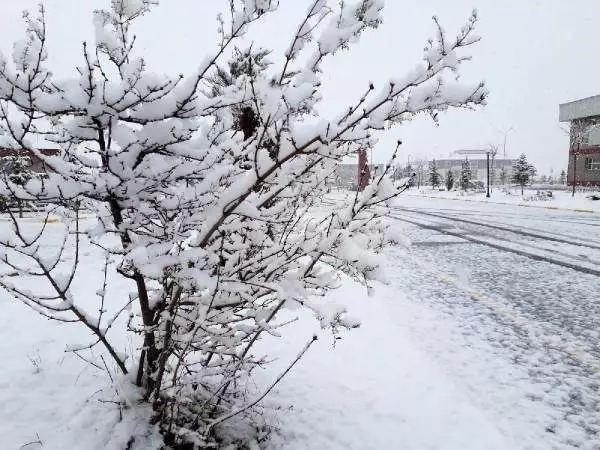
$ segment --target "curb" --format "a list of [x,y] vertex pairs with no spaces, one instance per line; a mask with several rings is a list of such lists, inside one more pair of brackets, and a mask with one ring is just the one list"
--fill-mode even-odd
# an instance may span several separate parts
[[583,213],[595,213],[595,211],[594,210],[582,209],[575,209],[572,211]]
[[[53,224],[61,222],[61,219],[53,217],[53,218],[44,219],[31,217],[24,217],[22,218],[17,218],[18,222],[30,223]],[[0,223],[4,222],[9,223],[7,222],[12,222],[12,219],[3,217],[0,217]],[[81,220],[85,220],[94,218],[94,216],[80,216],[79,219]]]
[[419,195],[407,194],[407,196],[414,197],[421,197],[434,199],[462,201],[476,203],[495,204],[513,206],[519,206],[523,207],[544,209],[553,210],[567,211],[590,214],[595,214],[599,212],[595,210],[575,208],[576,209],[568,208],[563,208],[555,206],[550,206],[532,205],[520,203],[495,202],[491,201],[479,201],[475,200],[467,199],[444,197],[439,197],[428,195]]

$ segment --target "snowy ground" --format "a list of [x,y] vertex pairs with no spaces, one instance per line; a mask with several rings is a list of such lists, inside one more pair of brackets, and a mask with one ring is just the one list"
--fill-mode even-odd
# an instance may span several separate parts
[[[519,188],[510,188],[506,189],[495,187],[492,190],[491,197],[487,198],[485,193],[464,192],[459,190],[451,191],[439,190],[435,190],[430,187],[424,187],[418,190],[415,187],[406,193],[407,196],[416,196],[433,198],[448,199],[472,202],[501,203],[499,204],[518,204],[533,207],[554,208],[574,210],[577,209],[584,209],[596,213],[600,213],[600,201],[591,200],[587,198],[590,194],[599,192],[591,191],[580,191],[576,192],[573,198],[570,190],[542,189],[526,188],[522,196]],[[552,191],[552,198],[542,199],[537,195],[538,191],[543,192]]]
[[[405,196],[390,220],[412,240],[412,247],[388,250],[390,285],[378,286],[372,298],[348,281],[331,299],[346,304],[352,314],[362,320],[362,328],[345,334],[336,343],[310,319],[294,323],[283,339],[266,339],[261,347],[278,357],[273,366],[258,375],[258,388],[269,383],[316,331],[320,340],[265,402],[265,417],[279,427],[269,443],[270,449],[539,449],[600,448],[599,342],[598,337],[600,274],[600,216],[570,211]],[[0,296],[0,353],[5,363],[0,375],[0,448],[51,449],[75,448],[90,449],[124,449],[133,422],[121,423],[114,405],[99,402],[106,394],[97,391],[108,384],[104,374],[62,351],[73,338],[85,340],[85,331],[46,322],[16,302]],[[86,275],[79,281],[81,288],[97,280],[101,262],[92,249],[85,255]]]

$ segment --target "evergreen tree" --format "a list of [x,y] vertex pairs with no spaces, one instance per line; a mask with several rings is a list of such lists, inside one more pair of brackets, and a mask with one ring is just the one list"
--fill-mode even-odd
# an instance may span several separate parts
[[530,181],[528,182],[532,183],[535,182],[535,178],[537,174],[537,169],[531,164],[530,164],[529,169],[530,177]]
[[564,185],[566,184],[566,173],[564,169],[563,169],[560,174],[559,179],[559,184]]
[[527,161],[527,158],[525,154],[521,154],[517,160],[513,163],[513,169],[512,182],[521,186],[521,194],[523,195],[524,190],[524,186],[532,182],[535,175],[536,171],[535,167]]
[[11,155],[3,158],[3,164],[5,173],[8,174],[8,178],[12,183],[23,186],[33,177],[33,173],[30,169],[31,164],[31,160],[28,156],[18,155]]
[[[250,47],[243,50],[235,47],[232,57],[228,64],[227,68],[216,66],[214,75],[208,77],[208,81],[210,92],[206,94],[210,97],[217,97],[223,95],[225,89],[233,85],[242,77],[253,79],[264,73],[271,63],[267,58],[270,52],[261,48],[255,50]],[[254,135],[260,124],[259,116],[256,110],[256,105],[253,105],[251,101],[246,101],[234,106],[232,109],[234,120],[233,128],[237,131],[242,131],[245,139],[249,139]],[[262,139],[261,146],[269,151],[270,158],[275,158],[275,151],[273,143],[268,139]]]
[[[32,179],[35,174],[31,170],[31,158],[20,154],[16,154],[2,158],[4,174],[5,173],[9,181],[20,186],[24,186]],[[17,203],[19,213],[19,217],[23,217],[23,201],[19,199],[13,198],[12,201]]]
[[445,182],[447,190],[450,191],[451,191],[454,186],[454,176],[452,171],[450,170],[448,170],[446,174]]
[[472,171],[468,159],[464,159],[466,160],[462,162],[461,168],[460,179],[460,183],[461,189],[466,190],[469,186],[470,182],[472,178]]
[[404,169],[404,176],[409,179],[406,184],[408,188],[414,186],[415,177],[416,175],[414,171],[414,169],[410,163],[408,163],[406,167]]
[[429,181],[431,184],[433,188],[440,186],[442,181],[440,173],[439,173],[435,159],[430,163],[429,172]]
[[501,185],[506,185],[507,179],[508,179],[508,175],[506,169],[507,168],[503,165],[501,168],[499,176],[500,181]]

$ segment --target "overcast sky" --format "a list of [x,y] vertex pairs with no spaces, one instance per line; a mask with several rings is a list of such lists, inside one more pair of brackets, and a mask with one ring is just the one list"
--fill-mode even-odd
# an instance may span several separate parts
[[[419,61],[424,43],[434,32],[431,17],[435,13],[451,36],[467,18],[474,6],[479,12],[478,33],[483,40],[472,49],[473,60],[463,72],[463,79],[470,82],[485,81],[490,92],[488,105],[475,111],[452,111],[441,116],[439,127],[435,127],[430,119],[424,117],[391,131],[379,144],[374,155],[375,162],[386,160],[397,138],[404,140],[402,160],[419,156],[443,157],[460,148],[484,148],[492,144],[498,144],[502,155],[503,131],[513,128],[507,135],[507,153],[510,158],[525,152],[543,174],[566,168],[568,140],[558,123],[558,103],[600,93],[600,3],[593,0],[387,0],[383,24],[378,30],[367,33],[352,51],[339,55],[326,66],[324,89],[325,104],[319,108],[328,116],[346,105],[353,92],[362,91],[370,79],[380,86],[388,78],[401,75]],[[160,73],[188,73],[195,68],[202,56],[214,48],[217,11],[228,3],[222,0],[161,0],[161,5],[149,16],[143,19],[136,30],[140,45],[138,51],[145,56],[151,68]],[[46,0],[51,68],[58,75],[70,75],[75,64],[81,64],[81,42],[94,39],[90,11],[108,5],[109,0]],[[251,36],[258,44],[280,53],[286,46],[309,0],[281,0],[281,9],[276,15],[253,30]],[[0,48],[10,55],[13,40],[24,36],[20,12],[25,8],[35,8],[36,0],[0,0]]]

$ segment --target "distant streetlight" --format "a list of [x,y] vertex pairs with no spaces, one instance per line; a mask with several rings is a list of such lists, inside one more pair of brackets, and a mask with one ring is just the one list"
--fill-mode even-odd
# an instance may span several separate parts
[[580,148],[580,144],[581,143],[577,142],[577,150],[573,149],[573,180],[572,193],[572,197],[576,196],[575,195],[576,189],[576,178],[577,158],[577,153],[579,152]]
[[506,160],[506,146],[507,136],[509,132],[514,131],[514,127],[510,127],[510,128],[504,131],[498,130],[499,133],[503,134],[503,159]]

